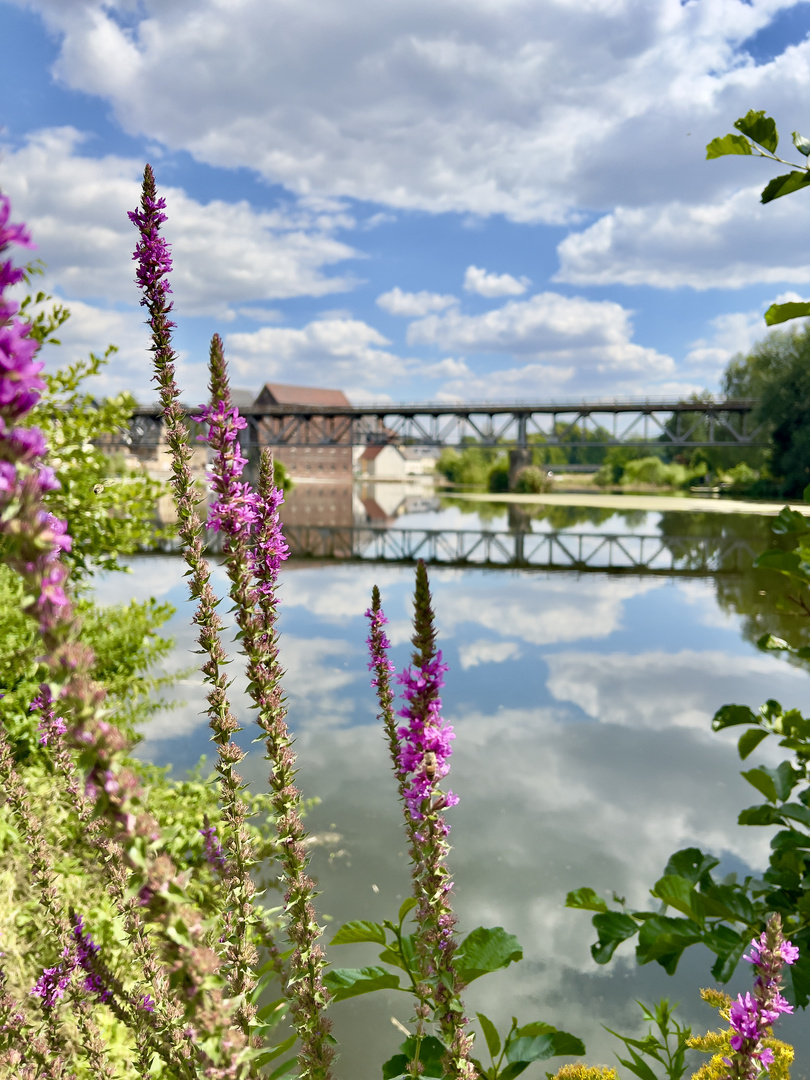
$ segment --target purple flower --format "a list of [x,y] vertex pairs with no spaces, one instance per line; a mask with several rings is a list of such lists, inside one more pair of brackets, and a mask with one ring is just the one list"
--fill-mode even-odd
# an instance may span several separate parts
[[211,530],[224,532],[232,538],[241,533],[249,534],[258,520],[257,496],[248,483],[240,481],[247,460],[242,454],[237,434],[247,426],[246,421],[239,414],[237,409],[224,400],[217,400],[214,405],[201,407],[200,414],[191,418],[196,422],[209,424],[208,434],[198,436],[199,440],[207,442],[215,451],[215,462],[208,475],[217,497],[210,502],[207,525]]
[[368,663],[369,670],[375,670],[377,673],[371,681],[371,686],[375,688],[379,687],[379,679],[382,671],[392,675],[395,671],[395,665],[387,658],[387,651],[391,646],[390,640],[383,628],[389,621],[380,607],[376,610],[370,608],[365,611],[365,616],[370,622],[370,633],[366,641],[369,648],[370,659]]
[[[450,772],[451,743],[455,736],[451,726],[445,724],[441,715],[441,699],[438,693],[444,683],[443,675],[449,668],[442,660],[442,655],[439,651],[419,668],[408,668],[396,678],[403,688],[403,697],[407,703],[397,714],[409,721],[408,726],[401,726],[396,730],[400,741],[399,765],[403,772],[411,774],[404,794],[412,819],[421,820],[424,816],[424,802],[432,797],[437,783]],[[442,806],[457,805],[458,799],[451,791],[442,797]]]
[[224,873],[227,866],[226,860],[222,846],[217,837],[216,832],[216,826],[209,825],[207,817],[205,819],[205,828],[198,830],[205,837],[205,855],[207,862],[220,873]]
[[289,557],[289,548],[283,535],[278,509],[284,500],[283,493],[280,489],[272,487],[263,498],[258,498],[256,505],[257,519],[254,539],[248,554],[249,564],[254,583],[251,593],[251,600],[258,602],[263,598],[273,601],[280,565]]
[[7,196],[0,194],[0,252],[11,244],[15,244],[30,249],[35,247],[25,224],[9,225],[10,209],[10,201]]
[[46,384],[38,376],[45,364],[33,360],[40,344],[29,336],[31,326],[18,320],[0,322],[0,414],[13,419],[25,414],[36,404]]
[[755,1080],[774,1060],[773,1051],[763,1046],[763,1039],[770,1034],[770,1029],[780,1015],[793,1013],[793,1007],[781,994],[781,969],[785,963],[792,964],[798,957],[800,951],[782,936],[780,915],[776,914],[770,919],[764,932],[752,941],[752,953],[744,958],[755,966],[754,993],[739,994],[730,1009],[729,1016],[732,1033],[729,1042],[734,1057],[722,1059],[729,1070],[726,1080]]
[[73,937],[76,944],[75,963],[85,972],[84,989],[88,992],[94,994],[100,1002],[105,1003],[111,999],[112,993],[96,969],[95,959],[101,948],[94,942],[89,932],[84,931],[83,918],[78,914],[74,916]]
[[70,983],[73,967],[64,968],[61,964],[56,967],[46,968],[31,990],[29,994],[41,997],[43,1008],[49,1009],[54,1007],[58,1001],[64,997],[65,990]]

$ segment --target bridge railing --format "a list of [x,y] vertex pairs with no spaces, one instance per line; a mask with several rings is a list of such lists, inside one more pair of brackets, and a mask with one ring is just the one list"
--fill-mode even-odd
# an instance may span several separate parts
[[[689,448],[701,446],[736,447],[764,445],[767,435],[755,418],[756,400],[694,401],[626,400],[556,403],[428,403],[343,406],[251,406],[240,410],[248,423],[248,442],[254,446],[346,447],[391,443],[402,445],[442,447],[459,446],[469,442],[488,447],[525,448],[537,444],[568,449],[610,447],[629,442],[641,447],[671,446]],[[158,406],[143,406],[136,409],[125,442],[132,447],[155,447],[160,444],[163,427]]]

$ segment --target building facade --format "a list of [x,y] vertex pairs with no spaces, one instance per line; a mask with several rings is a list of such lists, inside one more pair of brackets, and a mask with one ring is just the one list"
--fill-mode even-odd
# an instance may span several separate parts
[[[311,425],[312,445],[279,447],[276,455],[283,463],[294,480],[352,483],[352,449],[351,438],[348,433],[337,445],[318,445],[319,426],[317,419]],[[255,405],[330,406],[350,406],[350,402],[340,390],[295,386],[286,384],[266,383],[255,401]],[[326,436],[326,425],[322,430]]]

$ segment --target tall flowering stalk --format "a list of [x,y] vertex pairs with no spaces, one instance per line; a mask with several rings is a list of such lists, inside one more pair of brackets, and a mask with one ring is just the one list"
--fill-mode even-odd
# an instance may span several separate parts
[[[446,865],[449,828],[442,812],[459,801],[451,791],[443,792],[438,784],[448,774],[453,730],[442,718],[440,693],[447,667],[436,647],[436,632],[427,572],[421,559],[416,571],[412,665],[395,678],[402,687],[404,706],[397,714],[408,722],[395,728],[390,680],[393,669],[387,657],[388,641],[383,628],[386,621],[376,589],[372,596],[372,605],[367,614],[370,620],[370,667],[375,673],[371,684],[376,687],[405,815],[406,830],[409,839],[414,896],[418,903],[416,911],[416,948],[421,977],[416,989],[417,1045],[424,1032],[424,1024],[432,1010],[447,1048],[443,1069],[452,1080],[469,1080],[477,1075],[470,1058],[472,1045],[460,996],[463,989],[453,960],[457,945],[454,931],[456,919],[449,901],[453,883]],[[420,1065],[416,1059],[409,1067],[418,1076]]]
[[[300,796],[293,782],[295,759],[286,725],[275,631],[276,609],[275,588],[279,564],[288,555],[277,517],[282,494],[272,486],[272,460],[263,455],[258,496],[240,478],[246,463],[239,450],[238,432],[245,426],[231,402],[220,339],[215,336],[210,359],[212,401],[196,419],[209,425],[207,440],[214,450],[209,526],[223,532],[223,550],[242,643],[248,658],[249,689],[259,710],[258,722],[266,733],[267,756],[273,768],[270,783],[280,843],[280,858],[286,885],[285,902],[288,933],[293,944],[286,989],[300,1042],[299,1066],[301,1080],[329,1080],[333,1049],[329,1023],[322,1013],[328,998],[321,977],[326,962],[317,940],[321,933],[311,902],[315,894],[314,882],[306,873],[308,860],[300,814]],[[210,569],[202,553],[202,525],[196,511],[189,466],[191,451],[174,375],[167,273],[172,268],[168,246],[160,234],[166,201],[157,197],[151,167],[145,167],[141,208],[129,215],[141,234],[135,256],[152,334],[152,348],[172,461],[172,481],[192,596],[199,602],[195,619],[200,628],[199,642],[207,657],[202,670],[209,684],[209,715],[216,743],[229,857],[225,877],[231,901],[224,921],[228,982],[238,1002],[236,1017],[246,1038],[255,1012],[246,997],[255,984],[251,966],[256,957],[248,932],[255,919],[251,901],[254,889],[249,873],[251,854],[243,827],[245,808],[239,793],[241,781],[233,767],[245,755],[230,737],[240,728],[228,704],[223,666],[227,660],[220,638],[221,623],[215,611],[217,601],[210,584]],[[271,946],[278,970],[281,962]]]
[[781,1015],[793,1013],[793,1008],[781,994],[783,966],[795,963],[800,951],[783,937],[781,919],[778,913],[770,917],[765,931],[752,941],[752,954],[744,958],[754,966],[755,973],[753,993],[740,994],[730,1007],[729,1020],[733,1034],[730,1039],[731,1056],[722,1059],[728,1070],[723,1080],[758,1080],[774,1062],[774,1051],[764,1044],[764,1039],[771,1034],[771,1028]]
[[316,893],[315,883],[307,872],[309,860],[301,814],[301,795],[295,784],[296,758],[286,720],[286,707],[281,680],[283,673],[278,657],[277,614],[277,583],[279,568],[289,553],[280,525],[279,510],[284,495],[273,483],[273,462],[270,452],[263,449],[260,460],[256,531],[250,555],[251,584],[250,603],[244,622],[243,641],[248,660],[249,691],[257,708],[257,722],[264,732],[265,757],[270,766],[269,785],[275,816],[283,878],[286,887],[284,896],[287,933],[292,946],[286,990],[300,1042],[299,1071],[300,1080],[329,1080],[334,1052],[331,1024],[324,1014],[329,996],[322,982],[326,959],[318,940],[322,933],[313,904]]
[[[140,207],[128,215],[140,234],[133,257],[137,262],[136,279],[142,290],[141,305],[147,308],[155,373],[171,457],[172,485],[178,516],[178,533],[183,543],[183,554],[189,569],[190,597],[198,602],[194,620],[199,628],[198,641],[205,657],[201,670],[210,688],[207,696],[209,720],[217,750],[223,817],[230,827],[227,846],[234,859],[225,876],[228,889],[230,914],[226,920],[226,937],[231,937],[233,913],[243,926],[249,915],[254,887],[249,874],[249,844],[243,830],[245,807],[239,791],[242,780],[233,768],[245,755],[231,737],[240,728],[228,701],[225,669],[228,659],[221,642],[222,623],[216,611],[218,602],[210,583],[211,569],[203,554],[203,526],[196,509],[199,499],[195,491],[190,469],[192,448],[175,378],[175,356],[172,345],[171,289],[167,276],[172,267],[169,246],[159,230],[166,218],[164,198],[158,198],[152,168],[145,166]],[[233,1054],[234,1068],[241,1049],[248,1047],[250,1023],[256,1011],[247,999],[248,973],[252,954],[244,937],[235,943],[226,940],[226,974],[236,1007],[235,1017],[240,1029],[238,1039],[231,1030],[228,1051]],[[229,1003],[217,999],[211,1021],[228,1024]],[[220,959],[212,954],[206,961],[207,968],[220,969]]]

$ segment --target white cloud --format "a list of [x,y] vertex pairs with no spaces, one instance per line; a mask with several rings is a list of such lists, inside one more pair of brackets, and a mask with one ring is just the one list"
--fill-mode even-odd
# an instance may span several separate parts
[[407,337],[410,344],[435,344],[445,350],[461,353],[505,354],[522,361],[521,366],[499,370],[495,376],[449,384],[443,390],[465,397],[511,396],[517,393],[538,393],[548,397],[550,383],[555,390],[572,393],[608,387],[615,393],[656,383],[674,372],[674,360],[654,350],[633,343],[630,313],[619,304],[545,292],[522,301],[510,301],[501,307],[472,317],[453,309],[441,315],[431,315],[410,324]]
[[449,637],[456,634],[460,625],[469,624],[485,627],[490,632],[501,634],[506,629],[511,637],[535,645],[606,637],[622,625],[625,601],[659,587],[661,582],[654,580],[632,581],[624,579],[593,578],[588,591],[572,591],[564,578],[538,579],[528,575],[518,575],[492,584],[480,582],[475,590],[448,590],[442,593],[440,606],[442,634]]
[[[639,208],[620,206],[584,230],[567,236],[558,246],[560,268],[553,280],[578,285],[650,285],[660,288],[738,288],[755,284],[781,282],[810,283],[810,258],[805,247],[795,240],[810,228],[810,206],[800,195],[762,206],[759,200],[760,189],[770,174],[763,172],[761,185],[745,187],[710,202],[685,203],[681,200]],[[750,181],[750,162],[736,159],[741,181]]]
[[738,354],[748,353],[757,341],[763,338],[766,330],[762,310],[722,314],[710,320],[711,337],[698,339],[692,343],[684,362],[691,370],[699,372],[707,382],[717,380],[731,359]]
[[[755,707],[771,696],[775,676],[781,681],[780,694],[785,698],[795,697],[795,704],[799,705],[806,680],[806,673],[788,667],[775,657],[752,655],[733,656],[717,651],[683,650],[677,653],[653,652],[632,655],[619,653],[560,653],[544,656],[549,668],[548,688],[558,700],[575,703],[588,715],[605,723],[652,729],[659,729],[665,716],[667,725],[695,728],[711,736],[709,721],[718,707],[727,702],[746,703]],[[789,682],[795,685],[795,695],[790,695]]]
[[319,318],[298,329],[266,326],[254,332],[230,333],[226,338],[226,353],[244,382],[261,383],[274,378],[283,382],[307,385],[330,385],[341,387],[354,400],[365,400],[374,395],[379,399],[381,389],[400,380],[419,367],[418,361],[404,359],[384,348],[391,342],[362,320],[344,318]]
[[520,647],[516,642],[502,641],[494,641],[487,639],[482,639],[477,641],[459,646],[459,658],[462,669],[466,670],[484,663],[500,663],[512,659],[518,659],[522,654]]
[[377,305],[390,314],[408,317],[421,317],[433,312],[442,311],[459,302],[457,298],[451,295],[422,291],[415,293],[408,293],[396,287],[391,290],[380,295],[376,301]]
[[801,43],[767,65],[757,66],[736,48],[795,0],[714,0],[685,4],[669,0],[596,0],[531,5],[519,0],[473,0],[460,6],[452,0],[355,0],[353,4],[311,0],[280,6],[260,0],[180,0],[168,5],[149,0],[137,6],[100,0],[28,0],[62,38],[56,72],[66,86],[106,99],[123,127],[217,166],[250,168],[300,194],[351,196],[389,206],[487,215],[499,212],[519,221],[568,221],[580,210],[665,201],[723,187],[733,174],[703,163],[702,146],[756,102],[781,115],[784,128],[799,127],[810,82],[810,43]]
[[489,298],[523,295],[530,283],[529,279],[524,277],[519,280],[508,274],[501,274],[489,273],[483,269],[470,264],[465,273],[464,282],[464,290]]
[[[355,250],[334,238],[334,231],[352,225],[341,208],[326,209],[303,202],[272,211],[258,211],[244,201],[229,203],[217,199],[203,205],[178,188],[161,185],[158,167],[158,184],[167,200],[169,219],[163,229],[172,246],[174,269],[172,280],[176,309],[187,315],[204,314],[227,319],[235,317],[232,305],[305,295],[321,296],[353,287],[351,278],[325,276],[324,267],[357,256]],[[49,273],[64,296],[87,301],[138,303],[131,256],[137,235],[126,214],[138,204],[143,163],[110,155],[98,158],[81,154],[86,137],[73,128],[63,127],[37,132],[19,149],[6,148],[1,159],[3,187],[12,200],[16,217],[27,220]]]

